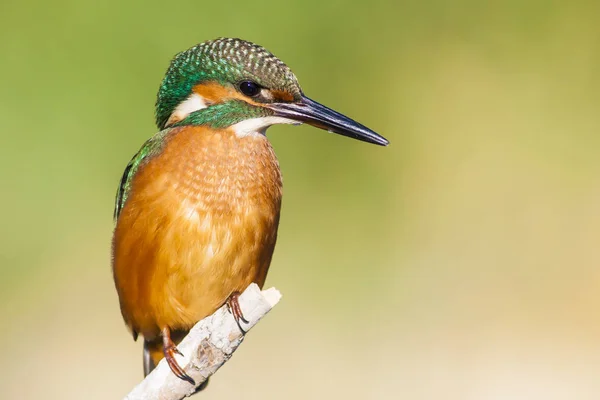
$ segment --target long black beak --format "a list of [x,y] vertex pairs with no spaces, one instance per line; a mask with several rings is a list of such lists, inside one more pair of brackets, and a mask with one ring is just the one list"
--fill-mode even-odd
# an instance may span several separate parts
[[384,146],[389,144],[388,140],[361,124],[303,95],[301,102],[287,103],[274,103],[269,106],[275,113],[275,115],[311,125],[338,134],[366,142]]

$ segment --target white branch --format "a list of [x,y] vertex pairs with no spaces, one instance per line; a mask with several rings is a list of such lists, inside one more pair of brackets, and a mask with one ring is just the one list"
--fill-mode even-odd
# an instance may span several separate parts
[[[227,310],[227,306],[223,306],[212,315],[198,322],[180,344],[178,348],[184,356],[176,356],[177,360],[187,374],[195,380],[197,386],[201,385],[227,361],[243,340],[243,336],[231,313]],[[179,400],[193,393],[195,389],[191,384],[176,377],[171,371],[164,358],[152,372],[126,396],[124,400]],[[239,303],[243,313],[249,324],[241,323],[244,330],[248,331],[277,304],[282,295],[274,287],[261,292],[257,284],[252,284],[239,296]]]

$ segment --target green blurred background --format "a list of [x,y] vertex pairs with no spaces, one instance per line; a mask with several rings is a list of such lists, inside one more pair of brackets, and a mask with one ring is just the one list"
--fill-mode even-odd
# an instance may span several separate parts
[[109,267],[114,193],[124,167],[146,138],[154,133],[153,110],[156,90],[172,55],[201,41],[221,36],[241,37],[264,45],[292,67],[309,96],[355,118],[390,139],[391,147],[379,148],[328,134],[310,127],[274,126],[268,133],[278,154],[286,184],[279,241],[267,283],[283,291],[283,300],[249,336],[234,358],[216,375],[202,398],[317,399],[597,399],[600,395],[600,249],[600,134],[600,3],[596,1],[375,1],[211,2],[27,1],[5,0],[0,4],[0,119],[2,123],[0,258],[0,399],[120,399],[141,379],[141,344],[133,342],[122,321]]

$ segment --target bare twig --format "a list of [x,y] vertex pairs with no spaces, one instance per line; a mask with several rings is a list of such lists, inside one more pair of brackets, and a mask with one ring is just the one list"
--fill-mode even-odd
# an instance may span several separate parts
[[[212,375],[228,360],[243,340],[243,335],[231,314],[224,305],[212,315],[197,323],[177,347],[184,356],[177,356],[179,364],[183,366],[187,374],[193,378],[198,386],[204,382]],[[179,400],[193,393],[195,389],[191,384],[176,377],[171,371],[165,360],[162,360],[154,371],[150,374],[126,396],[124,400]],[[250,329],[277,304],[281,297],[280,293],[274,287],[261,292],[256,284],[252,284],[239,296],[239,302],[244,316],[250,323],[241,325],[246,331]]]

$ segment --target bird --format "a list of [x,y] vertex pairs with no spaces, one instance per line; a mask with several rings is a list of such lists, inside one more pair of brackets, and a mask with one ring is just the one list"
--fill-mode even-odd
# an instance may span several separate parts
[[382,146],[389,144],[385,138],[361,124],[305,96],[294,73],[287,65],[262,46],[238,38],[220,38],[200,43],[174,56],[159,87],[155,108],[157,133],[145,142],[127,165],[118,186],[114,211],[115,224],[112,241],[112,270],[122,316],[134,339],[142,334],[144,375],[149,374],[163,357],[176,376],[195,385],[194,381],[177,362],[174,354],[180,354],[176,346],[195,324],[226,304],[244,334],[241,323],[247,323],[238,302],[239,294],[250,284],[264,285],[276,243],[282,197],[282,178],[278,161],[265,133],[268,127],[277,124],[307,124],[341,135]]

